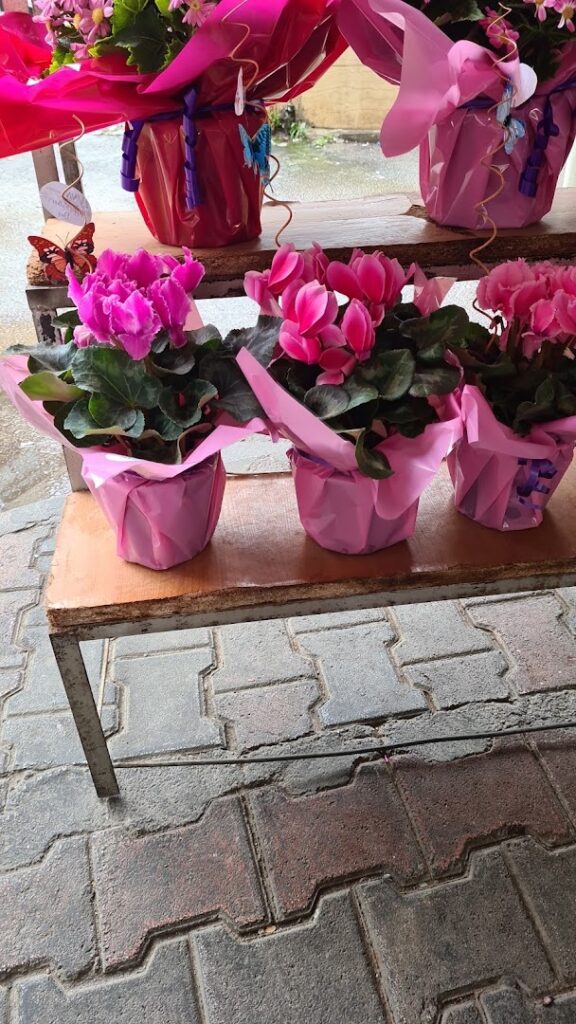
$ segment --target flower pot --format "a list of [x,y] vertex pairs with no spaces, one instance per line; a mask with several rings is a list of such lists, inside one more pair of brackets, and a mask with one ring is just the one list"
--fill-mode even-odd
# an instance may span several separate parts
[[164,479],[148,479],[132,471],[124,472],[103,481],[97,481],[89,474],[84,474],[91,491],[116,533],[118,555],[125,560],[154,569],[167,569],[192,558],[201,552],[210,541],[217,524],[221,509],[226,477],[220,455],[216,454],[179,475]]
[[383,482],[369,478],[358,471],[340,472],[322,460],[292,449],[289,453],[297,500],[300,520],[307,534],[323,548],[345,554],[365,554],[386,548],[411,536],[414,531],[419,500],[414,501],[401,515],[387,519],[376,507]]
[[183,118],[145,123],[138,138],[137,156],[135,176],[139,183],[136,199],[148,229],[162,244],[208,248],[220,247],[257,238],[261,232],[261,211],[263,192],[260,174],[245,163],[240,126],[252,137],[267,120],[266,111],[246,112],[239,118],[231,109],[196,118],[197,140],[194,149],[196,177],[200,201],[192,210],[187,205]]
[[[426,210],[432,219],[442,225],[475,229],[490,226],[483,214],[482,205],[486,199],[486,212],[499,228],[519,228],[538,221],[548,213],[552,205],[558,178],[572,147],[576,132],[576,82],[564,91],[554,92],[554,84],[549,85],[548,95],[540,92],[512,112],[514,116],[522,121],[526,131],[525,137],[517,141],[510,156],[503,150],[504,131],[495,114],[495,101],[488,101],[488,107],[459,108],[429,131],[428,138],[420,145],[420,187]],[[500,190],[492,199],[488,198]]]
[[496,420],[489,405],[476,387],[465,387],[461,406],[464,422],[464,436],[446,460],[455,490],[455,501],[458,511],[480,524],[501,531],[534,528],[542,523],[544,510],[572,461],[576,435],[576,416],[550,423],[536,425],[527,437],[521,437]]

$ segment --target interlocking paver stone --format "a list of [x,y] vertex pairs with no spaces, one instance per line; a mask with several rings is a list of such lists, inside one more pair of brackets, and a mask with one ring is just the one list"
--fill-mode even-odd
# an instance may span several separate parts
[[25,591],[0,592],[0,637],[3,641],[0,645],[0,668],[8,668],[21,666],[27,658],[20,644],[15,642],[16,631],[19,618],[23,610],[36,604],[39,599],[39,591],[29,590]]
[[49,978],[40,978],[22,982],[15,985],[18,1024],[201,1024],[196,1006],[186,940],[161,944],[154,949],[143,968],[117,977],[95,980],[65,990]]
[[553,852],[547,850],[530,840],[518,840],[507,846],[507,855],[511,861],[518,884],[537,922],[551,960],[564,982],[574,983],[576,979],[576,930],[574,926],[574,908],[576,904],[576,847]]
[[0,987],[0,1024],[8,1024],[8,995],[6,990]]
[[548,689],[576,686],[576,639],[571,635],[562,618],[563,608],[554,594],[541,594],[505,601],[470,607],[470,614],[477,623],[487,626],[497,634],[516,662],[516,667],[510,672],[510,678],[519,692],[525,693]]
[[137,832],[149,832],[190,823],[199,819],[211,801],[240,787],[242,776],[238,766],[204,767],[196,766],[192,768],[167,767],[116,769],[122,798],[109,802],[108,813],[110,824],[124,824]]
[[38,586],[40,582],[40,575],[38,569],[30,567],[35,545],[46,533],[46,527],[38,527],[0,537],[0,556],[1,576],[0,581],[3,589],[20,589]]
[[430,889],[401,894],[392,882],[387,880],[366,883],[359,886],[365,916],[395,1024],[432,1024],[436,1019],[439,996],[447,997],[489,979],[505,975],[518,979],[530,990],[542,990],[554,981],[534,927],[528,916],[499,852],[494,850],[474,853],[468,876]]
[[382,766],[365,766],[360,769],[351,785],[306,797],[290,798],[281,789],[267,788],[253,797],[254,816],[265,861],[281,914],[304,912],[321,886],[350,876],[380,872],[392,873],[403,885],[421,878],[425,871],[423,860],[404,808],[388,772]]
[[459,604],[445,601],[441,603],[423,604],[400,606],[394,608],[393,615],[399,626],[400,640],[393,651],[401,664],[423,661],[427,661],[432,658],[464,654],[492,649],[494,645],[489,634],[471,624]]
[[117,758],[220,745],[220,733],[217,724],[203,714],[200,675],[209,669],[213,661],[212,650],[204,648],[174,653],[115,661],[113,667],[113,680],[124,686],[127,705],[123,714],[123,729],[109,741],[112,758]]
[[318,659],[330,697],[319,709],[319,715],[324,724],[331,726],[356,721],[379,719],[387,716],[427,709],[424,694],[400,682],[385,645],[389,632],[386,624],[377,622],[350,627],[298,635],[299,642],[304,650]]
[[509,987],[481,993],[479,1000],[488,1024],[533,1024],[533,1015],[521,993],[517,990]]
[[253,925],[266,917],[253,855],[239,800],[235,798],[225,798],[214,803],[197,824],[166,832],[137,837],[119,832],[101,834],[92,840],[96,893],[105,968],[109,969],[137,959],[148,936],[155,932],[222,913],[238,927]]
[[217,632],[219,647],[219,666],[210,678],[216,693],[260,686],[302,678],[313,678],[315,674],[311,662],[293,650],[284,622],[274,620],[221,627]]
[[15,670],[0,669],[0,702],[15,692],[21,687],[23,679],[22,673]]
[[386,1018],[377,996],[348,894],[340,894],[323,899],[313,920],[265,937],[241,941],[235,938],[222,928],[206,929],[192,939],[197,948],[208,1024],[332,1024],[337,1021],[347,1024],[384,1024]]
[[542,758],[554,782],[560,791],[574,818],[576,819],[576,731],[560,731],[556,733],[536,737],[536,744]]
[[0,876],[0,976],[39,966],[50,965],[65,978],[71,979],[85,971],[95,962],[96,954],[91,901],[91,890],[86,842],[82,839],[66,839],[57,842],[39,864],[17,870]]
[[509,666],[500,651],[487,651],[449,658],[442,658],[405,667],[405,674],[411,684],[430,693],[436,706],[443,709],[449,709],[466,703],[506,699],[511,694],[504,678]]
[[535,1024],[573,1024],[576,1020],[576,994],[557,996],[551,1005],[538,1005],[536,1011]]
[[210,647],[212,638],[210,630],[206,628],[152,633],[118,638],[114,643],[114,656],[119,658],[133,655],[142,656],[152,653],[164,653],[170,651],[199,647]]
[[[71,712],[57,713],[20,715],[6,718],[3,724],[1,734],[3,742],[11,746],[11,765],[13,769],[29,769],[82,764],[86,762]],[[111,706],[104,706],[102,712],[102,721],[105,735],[112,733],[118,727],[118,716],[116,708]]]
[[215,704],[220,718],[234,730],[235,745],[242,750],[302,737],[311,731],[313,726],[310,715],[310,709],[319,698],[318,684],[312,679],[267,687],[263,690],[258,688],[234,693],[217,694]]
[[381,622],[382,634],[382,639],[388,641],[392,640],[395,634],[385,616],[384,610],[379,608],[354,611],[321,614],[310,616],[300,616],[290,620],[290,627],[294,633],[307,633],[332,628],[341,628],[376,621]]
[[481,1018],[480,1013],[475,1004],[471,1002],[467,1002],[464,1004],[445,1010],[441,1018],[440,1024],[484,1024]]
[[[69,706],[46,630],[38,630],[35,635],[27,635],[27,644],[31,649],[26,670],[26,680],[23,689],[9,700],[6,711],[8,716],[25,713],[37,713],[68,710]],[[89,679],[94,693],[98,693],[104,646],[103,641],[81,645]],[[110,694],[106,694],[109,703]]]
[[396,777],[406,800],[433,871],[439,873],[446,872],[464,858],[470,847],[526,831],[551,843],[567,841],[573,833],[570,825],[544,772],[531,752],[521,744],[499,743],[490,753],[471,756],[448,764],[398,760]]

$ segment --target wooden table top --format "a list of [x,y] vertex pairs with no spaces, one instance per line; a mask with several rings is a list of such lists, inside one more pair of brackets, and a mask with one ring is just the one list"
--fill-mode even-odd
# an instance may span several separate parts
[[[281,242],[291,242],[299,249],[305,249],[315,241],[323,246],[331,259],[347,260],[355,246],[370,251],[380,249],[406,266],[415,260],[427,271],[444,272],[462,279],[479,277],[478,267],[470,260],[469,253],[487,233],[440,227],[426,218],[423,208],[406,195],[389,194],[353,200],[290,204],[295,217],[281,236]],[[558,188],[551,213],[541,222],[522,229],[502,231],[481,258],[489,265],[520,256],[530,259],[573,259],[576,255],[576,188]],[[275,236],[286,219],[286,209],[281,206],[265,204],[263,211],[263,229],[261,237],[252,241],[218,249],[195,249],[195,255],[206,265],[206,276],[198,292],[197,298],[242,294],[243,275],[249,270],[262,270],[269,266],[276,249]],[[152,252],[181,254],[181,250],[162,245],[151,236],[135,206],[132,212],[94,213],[96,254],[107,248],[130,252],[142,247]],[[59,243],[72,237],[76,228],[51,218],[40,231],[45,237]],[[28,281],[31,286],[47,285],[42,265],[34,251],[28,263]],[[228,286],[218,291],[218,284]]]
[[68,496],[58,537],[46,601],[51,631],[77,633],[83,628],[99,626],[104,637],[108,625],[198,615],[197,625],[333,610],[344,607],[359,607],[553,587],[576,583],[576,470],[573,466],[554,495],[541,528],[503,533],[478,526],[454,510],[451,482],[444,468],[422,498],[415,536],[380,553],[362,556],[345,556],[324,551],[306,536],[298,520],[292,479],[287,473],[228,478],[222,515],[211,545],[195,559],[171,570],[157,572],[121,561],[115,554],[115,537],[90,493],[76,493]]

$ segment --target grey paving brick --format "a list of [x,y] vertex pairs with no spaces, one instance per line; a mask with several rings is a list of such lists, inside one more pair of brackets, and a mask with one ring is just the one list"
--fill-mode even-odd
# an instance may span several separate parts
[[0,536],[0,564],[2,568],[1,583],[3,590],[12,589],[16,590],[39,586],[41,582],[41,574],[39,568],[33,566],[33,559],[38,543],[46,536],[47,526],[30,529]]
[[17,1024],[200,1024],[194,996],[190,965],[186,941],[181,939],[176,942],[167,942],[155,948],[142,969],[107,979],[101,979],[80,984],[68,989],[63,988],[47,977],[20,982],[16,985]]
[[198,953],[207,1020],[212,1024],[256,1024],[328,1024],[337,1020],[350,1024],[383,1024],[385,1016],[376,994],[373,980],[359,934],[349,896],[341,894],[323,899],[313,919],[273,935],[243,941],[236,939],[223,928],[207,929],[192,937]]
[[117,660],[113,666],[114,681],[125,687],[125,705],[122,715],[122,730],[110,740],[110,753],[116,758],[220,745],[220,732],[216,723],[205,716],[202,709],[200,673],[207,671],[214,660],[211,650],[203,648],[135,659]]
[[187,824],[200,818],[212,800],[220,796],[238,789],[242,780],[241,768],[234,766],[216,768],[188,767],[177,767],[117,769],[120,791],[120,798],[110,802],[108,810],[110,823],[127,825],[138,832],[156,831],[171,826]]
[[[26,641],[31,648],[27,666],[24,687],[8,701],[6,711],[7,716],[26,713],[38,713],[68,710],[69,705],[46,630],[38,630],[26,635]],[[104,641],[91,641],[81,645],[88,675],[94,694],[98,695],[104,647]],[[110,704],[114,699],[113,689],[109,686],[105,701]]]
[[72,979],[84,972],[95,963],[96,953],[91,901],[91,890],[86,842],[81,839],[67,839],[59,841],[38,865],[24,868],[0,876],[0,977],[14,972],[44,966],[51,966],[64,978]]
[[475,1003],[467,1001],[467,1002],[457,1006],[446,1009],[441,1017],[440,1024],[485,1024]]
[[576,994],[572,993],[554,998],[553,1003],[549,1005],[537,1005],[535,1016],[535,1024],[573,1024],[576,1020]]
[[[0,735],[2,742],[11,748],[10,762],[12,769],[29,769],[55,767],[61,765],[85,764],[85,760],[74,722],[70,711],[44,714],[34,714],[9,717],[4,721]],[[102,719],[105,735],[112,733],[118,727],[118,715],[116,707],[104,706],[102,710]]]
[[210,647],[212,640],[211,631],[205,627],[201,629],[177,630],[124,637],[119,638],[113,643],[115,657],[136,656],[142,656],[152,653],[160,653],[198,647]]
[[23,680],[23,673],[13,669],[0,669],[0,701],[1,701],[13,694],[22,686]]
[[88,771],[80,769],[58,768],[52,771],[16,778],[11,784],[0,819],[0,871],[25,865],[39,860],[57,838],[106,827],[108,820],[108,809],[106,801],[98,800]]
[[488,1024],[533,1024],[533,1017],[532,1008],[529,1008],[522,994],[516,989],[506,987],[481,993],[479,1000]]
[[16,638],[17,629],[19,618],[25,609],[38,603],[40,596],[40,592],[35,590],[0,592],[0,662],[0,668],[7,668],[18,667],[24,664],[27,656]]
[[398,624],[400,639],[394,650],[394,654],[402,664],[428,660],[432,658],[471,653],[475,651],[489,650],[494,646],[489,635],[484,631],[473,626],[465,617],[459,605],[455,602],[436,603],[399,606],[394,608],[393,615]]
[[509,678],[519,692],[524,693],[549,689],[553,690],[576,685],[576,640],[566,626],[563,616],[563,607],[553,593],[523,595],[514,600],[492,603],[471,608],[470,613],[474,620],[485,625],[494,631],[515,662]]
[[0,1024],[8,1024],[8,993],[4,988],[0,988]]
[[574,926],[574,909],[576,902],[576,847],[554,852],[548,851],[531,840],[519,840],[507,845],[507,853],[520,888],[536,920],[551,960],[564,982],[576,982],[576,930]]
[[0,513],[0,537],[32,528],[39,525],[45,525],[54,528],[60,516],[64,501],[63,495],[20,506]]
[[309,710],[319,698],[319,687],[315,681],[296,681],[291,683],[274,685],[263,689],[258,688],[216,695],[215,704],[220,718],[233,729],[236,747],[245,750],[264,745],[292,740],[308,734],[313,727]]
[[369,759],[369,755],[354,754],[354,749],[376,746],[381,742],[374,730],[366,727],[355,726],[348,729],[337,729],[303,738],[292,742],[259,748],[258,755],[270,756],[349,751],[341,756],[317,757],[287,762],[273,762],[265,764],[248,764],[242,766],[244,785],[251,786],[274,782],[296,796],[343,785],[349,782],[356,765]]
[[487,651],[450,658],[443,658],[406,667],[405,674],[411,684],[430,693],[436,706],[445,710],[467,703],[506,699],[511,694],[504,678],[509,666],[500,651]]
[[319,709],[319,717],[324,724],[331,726],[357,721],[367,721],[393,715],[427,709],[424,694],[400,682],[385,645],[389,630],[384,623],[369,623],[347,628],[299,635],[299,642],[304,650],[318,659],[329,695],[328,699]]
[[553,982],[553,975],[533,925],[519,897],[499,852],[494,850],[473,854],[468,876],[425,890],[401,894],[388,879],[359,886],[362,905],[395,1024],[432,1024],[436,1019],[439,999],[483,983],[485,979],[507,975],[525,984],[528,990],[541,991]]
[[314,670],[309,660],[293,651],[284,622],[275,620],[222,627],[217,631],[219,642],[218,669],[211,675],[211,683],[217,693],[283,682],[299,678],[310,678],[314,676]]
[[301,616],[290,620],[290,627],[294,633],[305,633],[332,628],[337,628],[362,624],[368,622],[378,621],[382,623],[382,639],[389,641],[394,638],[394,633],[386,619],[383,609],[377,608],[357,611],[331,613],[308,616]]

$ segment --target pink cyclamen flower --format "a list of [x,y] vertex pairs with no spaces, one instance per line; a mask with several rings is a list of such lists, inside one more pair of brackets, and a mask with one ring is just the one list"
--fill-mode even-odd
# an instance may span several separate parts
[[328,348],[319,356],[318,363],[324,372],[317,377],[316,384],[326,384],[339,385],[343,383],[345,378],[351,373],[356,365],[356,359],[355,355],[345,348]]
[[138,291],[134,291],[124,303],[118,300],[110,302],[110,323],[113,335],[129,355],[136,360],[144,359],[149,353],[153,342],[161,328],[161,322],[151,302]]
[[479,283],[477,287],[477,298],[479,303],[484,309],[501,312],[506,316],[513,316],[513,311],[511,297],[516,290],[527,282],[534,280],[534,273],[523,258],[512,261],[508,261],[494,268]]
[[506,48],[511,50],[515,49],[516,43],[519,38],[519,34],[507,20],[496,11],[490,8],[485,8],[486,18],[480,20],[479,24],[485,31],[489,44],[495,49],[499,49]]
[[338,305],[336,296],[322,285],[314,281],[300,287],[294,298],[293,307],[300,333],[304,335],[317,335],[321,330],[334,322],[338,311]]
[[300,362],[311,364],[317,363],[322,352],[322,348],[321,343],[317,337],[306,337],[300,333],[298,325],[291,321],[284,321],[280,330],[279,337],[279,343],[284,352],[290,357]]
[[555,5],[555,9],[561,16],[559,24],[559,28],[566,27],[570,33],[576,32],[576,27],[573,20],[576,12],[576,4],[572,3],[566,3],[565,0],[556,0]]
[[375,331],[370,314],[364,305],[356,299],[352,299],[345,312],[340,326],[343,335],[350,349],[352,349],[359,361],[364,361],[368,359],[375,342]]
[[554,8],[556,0],[523,0],[524,3],[529,4],[533,4],[535,8],[534,15],[542,22],[547,18],[547,9]]
[[576,335],[576,297],[563,292],[557,292],[553,300],[557,322],[563,332],[570,336]]
[[186,338],[184,332],[184,325],[190,309],[190,301],[185,291],[174,277],[154,281],[148,291],[148,297],[163,327],[168,333],[174,347],[180,347],[186,344]]

